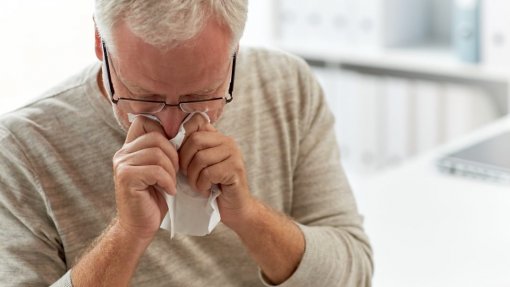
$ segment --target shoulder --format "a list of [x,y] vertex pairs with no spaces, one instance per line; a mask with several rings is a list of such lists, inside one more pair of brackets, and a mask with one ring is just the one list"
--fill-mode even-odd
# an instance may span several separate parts
[[274,81],[283,78],[295,77],[299,78],[308,77],[311,73],[308,64],[301,58],[297,56],[281,50],[263,48],[243,47],[239,53],[239,72],[252,77],[255,76],[262,77],[263,80]]
[[258,104],[273,106],[272,109],[285,109],[285,113],[291,117],[298,117],[301,121],[304,117],[313,116],[314,110],[320,108],[317,106],[324,103],[322,88],[320,86],[308,63],[301,58],[283,51],[264,48],[244,48],[239,52],[240,60],[240,68],[236,74],[236,85],[238,78],[240,83],[239,90],[242,95],[255,95],[256,99],[250,102],[252,106]]
[[90,66],[51,89],[20,108],[0,116],[0,139],[13,136],[20,139],[27,138],[29,139],[32,134],[51,131],[58,132],[59,125],[73,121],[72,114],[80,114],[86,105],[85,103],[86,86],[90,84],[91,75],[98,70],[97,64]]
[[241,60],[248,64],[254,65],[267,66],[286,66],[290,65],[295,66],[306,66],[305,61],[301,58],[295,55],[289,53],[285,51],[277,49],[260,47],[241,47],[239,54]]
[[261,90],[265,95],[270,96],[272,100],[277,96],[283,96],[285,100],[300,101],[306,101],[308,97],[317,96],[318,83],[308,64],[301,58],[283,51],[275,49],[243,47],[239,53],[239,67],[236,73],[236,83],[240,82],[240,89],[246,92]]

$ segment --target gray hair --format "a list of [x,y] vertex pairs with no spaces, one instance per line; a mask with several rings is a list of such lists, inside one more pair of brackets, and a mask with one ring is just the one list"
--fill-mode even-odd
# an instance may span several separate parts
[[230,29],[232,40],[232,49],[237,45],[243,33],[247,18],[248,0],[95,0],[95,20],[97,28],[104,41],[108,43],[110,49],[114,49],[113,29],[118,22],[124,19],[134,34],[145,42],[159,48],[171,48],[196,36],[202,29],[207,19],[212,17]]

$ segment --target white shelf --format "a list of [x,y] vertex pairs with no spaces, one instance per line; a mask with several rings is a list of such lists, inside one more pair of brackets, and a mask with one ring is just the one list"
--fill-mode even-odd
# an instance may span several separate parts
[[509,82],[510,78],[510,66],[507,70],[486,67],[480,64],[472,64],[464,63],[456,59],[454,53],[448,47],[432,46],[370,50],[353,49],[335,50],[324,48],[290,47],[283,45],[277,45],[282,49],[298,55],[306,59],[324,61],[327,63],[354,66],[364,68],[371,68],[380,69],[445,77],[456,78],[463,80],[469,80],[493,82],[505,84]]

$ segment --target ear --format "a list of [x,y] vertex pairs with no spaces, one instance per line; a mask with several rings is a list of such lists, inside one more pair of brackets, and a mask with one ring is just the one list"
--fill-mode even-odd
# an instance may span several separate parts
[[102,44],[102,40],[100,36],[99,32],[96,25],[95,26],[95,21],[94,19],[95,35],[95,51],[96,57],[100,60],[98,61],[103,61],[103,53]]

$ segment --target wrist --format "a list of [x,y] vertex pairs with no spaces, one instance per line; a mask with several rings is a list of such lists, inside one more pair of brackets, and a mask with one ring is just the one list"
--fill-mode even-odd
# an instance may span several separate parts
[[128,286],[140,259],[151,241],[151,240],[138,237],[125,230],[119,222],[118,218],[115,218],[101,236],[96,241],[89,251],[85,254],[73,268],[71,275],[74,286]]
[[256,199],[251,196],[243,208],[235,211],[230,211],[228,216],[222,216],[222,222],[228,227],[232,230],[239,235],[241,235],[245,229],[250,229],[260,216],[263,205]]
[[156,234],[149,235],[145,234],[145,235],[134,232],[129,229],[124,227],[118,218],[115,218],[110,229],[110,231],[114,236],[126,244],[133,247],[136,250],[140,250],[143,252],[152,241],[155,235]]

